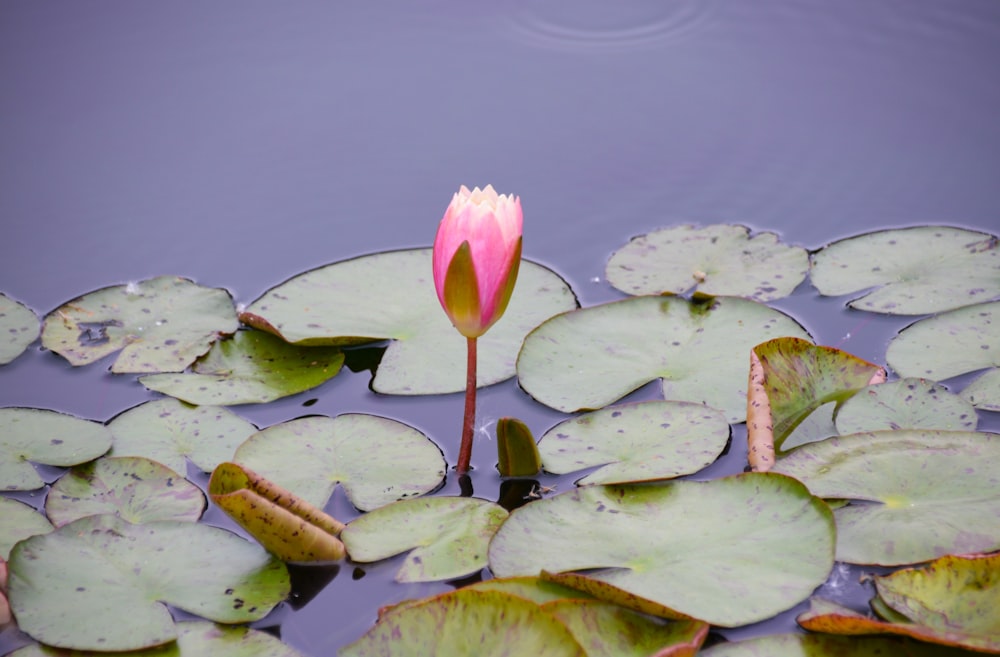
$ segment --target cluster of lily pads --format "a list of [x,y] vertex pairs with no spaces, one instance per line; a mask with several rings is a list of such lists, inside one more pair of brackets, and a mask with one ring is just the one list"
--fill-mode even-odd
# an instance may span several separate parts
[[[478,381],[485,386],[516,376],[520,387],[537,402],[570,415],[536,442],[541,465],[547,473],[582,473],[573,491],[539,496],[512,511],[481,499],[432,495],[448,474],[443,452],[428,436],[396,420],[361,413],[304,417],[259,429],[225,406],[266,402],[312,388],[337,375],[347,358],[369,348],[378,354],[371,389],[384,394],[422,396],[464,389],[464,342],[440,312],[431,277],[431,249],[386,252],[339,262],[294,277],[240,310],[227,292],[170,276],[97,290],[51,311],[41,324],[27,307],[0,295],[1,362],[9,362],[37,340],[76,366],[117,354],[111,372],[138,375],[140,384],[163,395],[99,424],[46,409],[0,408],[0,490],[27,491],[46,486],[31,463],[71,468],[48,488],[43,512],[0,496],[0,557],[8,561],[7,597],[19,628],[43,644],[17,650],[15,656],[66,654],[60,650],[133,651],[137,654],[297,655],[274,637],[248,628],[290,595],[289,562],[348,559],[361,564],[404,554],[398,581],[455,580],[489,570],[490,580],[383,610],[371,632],[341,651],[343,655],[504,654],[573,655],[832,655],[1000,653],[1000,440],[977,429],[977,411],[1000,410],[1000,249],[993,235],[949,227],[921,227],[877,232],[837,242],[813,253],[739,226],[675,226],[633,239],[608,260],[607,280],[628,298],[582,309],[569,285],[551,270],[526,260],[505,317],[480,339]],[[765,304],[790,294],[808,277],[821,295],[863,293],[848,304],[859,311],[924,316],[891,339],[885,360],[898,379],[885,382],[885,369],[832,347],[817,346],[797,320]],[[874,617],[812,595],[838,562],[896,567],[927,563],[875,578]],[[810,599],[799,624],[814,631],[702,648],[711,626],[738,627],[769,618]],[[751,472],[707,481],[679,480],[712,464],[727,447],[731,424],[747,421]],[[198,522],[207,505],[206,493],[257,541]],[[323,512],[338,484],[362,515],[345,525]],[[615,403],[654,380],[662,390],[661,400]],[[213,476],[206,492],[183,477],[189,463]],[[985,370],[956,394],[938,381]],[[207,620],[174,623],[167,604]]]

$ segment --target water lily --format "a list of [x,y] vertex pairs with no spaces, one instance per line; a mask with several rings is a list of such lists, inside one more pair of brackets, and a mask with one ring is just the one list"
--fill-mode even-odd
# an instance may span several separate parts
[[490,184],[483,189],[462,187],[454,196],[438,228],[433,251],[433,271],[435,286],[440,303],[458,331],[467,338],[468,356],[465,419],[457,468],[459,473],[467,472],[469,466],[475,411],[476,369],[476,339],[487,331],[504,313],[514,288],[521,257],[522,229],[522,214],[519,197],[498,194]]

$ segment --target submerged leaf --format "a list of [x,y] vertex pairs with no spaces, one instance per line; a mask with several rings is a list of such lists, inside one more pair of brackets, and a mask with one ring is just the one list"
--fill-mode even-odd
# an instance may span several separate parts
[[70,301],[46,316],[42,332],[42,346],[62,355],[74,366],[89,364],[121,349],[120,354],[111,368],[116,373],[180,372],[206,351],[219,336],[232,333],[239,327],[231,296],[225,290],[200,286],[184,278],[164,276],[135,283],[104,288]]
[[34,312],[26,306],[0,293],[0,337],[0,365],[6,364],[17,358],[31,344],[38,338],[40,330],[40,322]]

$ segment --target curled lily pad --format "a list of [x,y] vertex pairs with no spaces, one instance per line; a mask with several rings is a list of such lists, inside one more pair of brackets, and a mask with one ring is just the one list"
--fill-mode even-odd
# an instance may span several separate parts
[[596,466],[604,466],[579,481],[578,485],[623,483],[666,479],[696,472],[715,461],[726,446],[731,428],[722,413],[702,405],[688,402],[651,401],[614,406],[575,417],[558,424],[545,433],[539,443],[545,469],[549,472],[562,474]]
[[0,365],[11,362],[21,354],[39,336],[40,324],[38,318],[33,311],[24,305],[0,293]]
[[1000,294],[1000,250],[996,236],[975,231],[943,226],[923,226],[874,232],[835,242],[812,255],[811,280],[822,295],[835,296],[857,292],[872,288],[876,289],[850,302],[851,307],[872,312],[907,315],[940,312],[990,300]]
[[238,321],[232,299],[225,290],[200,286],[184,278],[165,276],[134,283],[104,288],[70,301],[46,316],[42,331],[42,345],[63,356],[73,365],[85,365],[122,350],[111,369],[117,373],[180,372],[206,351],[219,336],[232,333],[238,328]]
[[638,295],[670,293],[683,294],[696,288],[698,293],[715,296],[741,296],[764,302],[787,296],[803,281],[809,268],[808,254],[803,248],[779,244],[777,235],[767,232],[759,233],[750,238],[750,230],[744,226],[719,224],[701,227],[689,225],[667,227],[635,238],[611,256],[606,268],[606,276],[611,285],[627,294]]
[[224,408],[213,406],[191,406],[172,398],[164,398],[143,403],[128,410],[112,419],[108,424],[114,440],[109,456],[143,456],[159,462],[180,473],[185,473],[187,458],[204,472],[210,472],[220,463],[231,459],[237,447],[247,438],[258,430],[256,426]]
[[591,576],[680,613],[718,625],[738,626],[767,618],[802,601],[825,580],[833,564],[834,526],[830,509],[793,478],[766,473],[751,473],[704,482],[678,481],[651,486],[588,486],[528,504],[512,512],[490,543],[490,569],[499,577],[531,574],[587,570]]
[[[890,342],[886,355],[889,366],[902,377],[921,377],[940,381],[965,373],[986,369],[995,382],[996,368],[1000,368],[1000,302],[992,302],[958,309],[916,322],[905,329]],[[975,382],[969,386],[976,391],[973,403],[978,408],[1000,408],[1000,386]],[[967,399],[970,393],[964,393]]]
[[[306,345],[350,345],[391,339],[379,365],[371,387],[379,393],[412,395],[457,392],[465,389],[465,338],[456,331],[440,307],[433,283],[430,248],[379,253],[334,263],[297,276],[271,290],[249,306],[241,318],[250,325],[276,333],[291,343]],[[482,387],[512,377],[518,348],[527,332],[552,315],[577,307],[576,299],[566,282],[549,269],[528,261],[522,261],[513,295],[504,316],[478,341],[478,382]]]
[[753,346],[776,336],[809,337],[803,328],[788,316],[753,301],[725,296],[695,303],[678,297],[641,296],[565,313],[544,322],[526,337],[516,364],[521,387],[539,402],[565,412],[601,408],[653,380],[661,380],[664,399],[702,403],[722,411],[731,423],[744,420],[746,408],[747,354]]
[[0,496],[0,559],[4,560],[8,558],[11,548],[19,541],[38,534],[47,533],[53,529],[52,525],[46,517],[30,506],[22,502]]
[[380,560],[411,550],[396,576],[396,581],[407,582],[433,581],[458,578],[477,572],[487,565],[487,544],[509,513],[495,503],[473,498],[429,497],[399,501],[374,510],[349,523],[341,536],[353,562],[368,562]]
[[41,642],[54,646],[85,650],[124,651],[160,645],[175,640],[178,631],[164,602],[218,623],[245,623],[263,618],[291,590],[286,567],[258,546],[219,528],[197,523],[167,521],[135,525],[109,514],[82,518],[47,534],[32,537],[17,544],[11,553],[8,595],[20,628]]
[[951,393],[943,385],[923,379],[908,378],[864,388],[844,402],[836,416],[835,422],[838,433],[847,434],[868,431],[906,429],[914,428],[965,431],[975,430],[979,419],[971,403]]
[[356,507],[363,510],[372,509],[406,497],[424,494],[440,485],[445,475],[446,465],[441,450],[423,434],[412,427],[391,419],[365,414],[345,414],[337,417],[309,416],[271,426],[255,434],[239,447],[233,460],[320,508],[325,506],[338,482],[342,485],[347,496]]
[[191,373],[175,374],[160,374],[141,377],[140,382],[146,387],[193,404],[208,405],[226,405],[267,402],[313,388],[333,377],[340,371],[345,356],[339,349],[330,347],[305,347],[288,344],[280,338],[262,331],[239,331],[230,339],[217,342],[209,353],[195,363]]
[[111,432],[102,424],[49,410],[28,408],[2,408],[0,412],[0,489],[11,490],[33,490],[45,484],[28,461],[49,465],[62,466],[73,466],[96,458],[108,451],[112,441]]
[[161,464],[142,457],[104,457],[92,462],[75,467],[54,483],[46,498],[46,515],[58,527],[83,517],[105,513],[117,515],[133,524],[165,520],[196,522],[204,511],[206,503],[202,490],[171,469]]
[[994,464],[1000,461],[1000,436],[986,433],[913,429],[852,434],[804,445],[777,462],[773,471],[791,475],[805,483],[816,496],[851,502],[834,509],[837,525],[837,559],[850,563],[897,565],[926,561],[945,554],[1000,550],[1000,474]]

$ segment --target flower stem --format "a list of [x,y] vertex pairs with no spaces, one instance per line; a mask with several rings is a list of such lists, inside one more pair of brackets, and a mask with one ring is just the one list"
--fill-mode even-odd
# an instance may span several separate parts
[[470,466],[476,409],[477,371],[477,340],[474,336],[467,339],[467,380],[463,428],[460,448],[456,470],[460,475],[468,472]]

